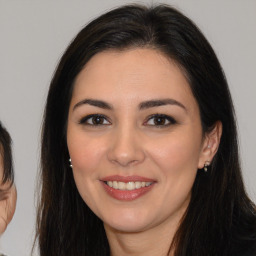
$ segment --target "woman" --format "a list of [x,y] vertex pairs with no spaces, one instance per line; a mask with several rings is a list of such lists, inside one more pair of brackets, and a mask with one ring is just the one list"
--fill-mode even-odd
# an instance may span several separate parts
[[52,81],[45,110],[42,143],[42,192],[38,215],[37,235],[39,243],[40,255],[209,255],[255,255],[256,214],[255,207],[246,194],[242,180],[238,152],[236,129],[233,106],[225,76],[212,48],[197,27],[186,17],[173,8],[162,5],[150,8],[133,5],[121,7],[109,12],[94,20],[79,33],[63,55]]
[[16,205],[16,200],[17,196],[16,193],[16,189],[13,183],[14,179],[12,160],[11,145],[11,139],[9,134],[0,122],[0,235],[5,231],[14,214]]

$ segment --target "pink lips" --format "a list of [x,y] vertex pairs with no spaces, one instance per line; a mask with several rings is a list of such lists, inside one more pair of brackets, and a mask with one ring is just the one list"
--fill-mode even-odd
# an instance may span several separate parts
[[[103,186],[106,192],[112,197],[118,200],[127,201],[135,200],[136,199],[142,196],[148,192],[152,189],[155,183],[155,181],[151,179],[139,176],[124,176],[115,175],[111,176],[105,177],[101,179],[102,183]],[[111,187],[106,184],[107,181],[115,181],[128,183],[129,182],[137,182],[135,181],[144,182],[152,182],[152,184],[146,187],[142,187],[137,189],[131,190],[122,190],[116,189]]]

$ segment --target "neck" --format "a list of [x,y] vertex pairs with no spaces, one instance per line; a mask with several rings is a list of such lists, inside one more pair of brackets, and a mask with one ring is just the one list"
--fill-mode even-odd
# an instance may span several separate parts
[[139,256],[137,255],[144,256],[173,256],[173,248],[171,248],[172,241],[179,224],[180,219],[175,222],[167,223],[165,222],[160,225],[151,228],[143,231],[137,232],[124,232],[116,230],[106,225],[104,225],[109,243],[110,246],[111,256]]

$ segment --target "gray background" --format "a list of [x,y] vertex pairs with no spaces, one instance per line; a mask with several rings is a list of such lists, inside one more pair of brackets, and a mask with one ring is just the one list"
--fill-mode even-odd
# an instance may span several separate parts
[[[14,154],[16,178],[18,193],[17,209],[13,220],[0,242],[0,250],[10,256],[28,256],[32,247],[35,225],[35,215],[37,176],[39,161],[39,145],[42,114],[48,87],[55,67],[62,53],[70,41],[75,35],[88,21],[107,10],[125,3],[131,3],[135,1],[99,0],[70,1],[36,0],[0,0],[0,118],[10,132],[14,142]],[[216,52],[226,73],[236,108],[239,128],[241,155],[243,167],[243,175],[249,195],[256,201],[256,174],[255,170],[256,120],[256,49],[256,0],[179,0],[173,1],[162,1],[171,4],[178,8],[196,22],[209,40]],[[140,3],[157,3],[157,1],[140,1]]]

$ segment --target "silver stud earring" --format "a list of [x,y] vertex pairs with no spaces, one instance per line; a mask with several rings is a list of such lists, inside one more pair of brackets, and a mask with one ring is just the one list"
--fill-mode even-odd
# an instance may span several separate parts
[[73,166],[71,162],[71,158],[69,158],[70,165],[71,169]]
[[204,171],[207,172],[208,170],[209,165],[210,167],[210,162],[208,161],[206,161],[204,165]]

